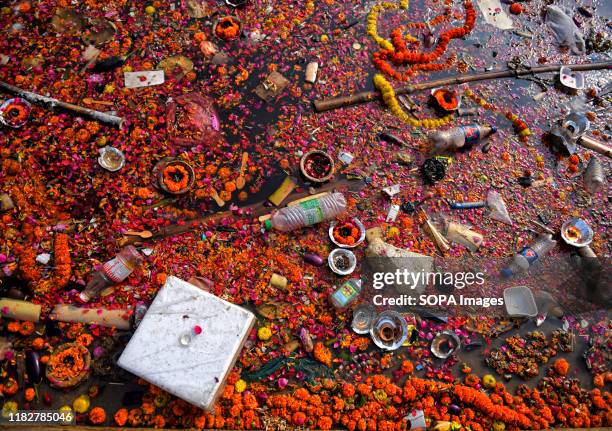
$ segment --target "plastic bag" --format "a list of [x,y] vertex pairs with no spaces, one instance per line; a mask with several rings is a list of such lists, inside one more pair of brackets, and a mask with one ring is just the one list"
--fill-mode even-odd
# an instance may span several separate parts
[[566,14],[563,10],[556,6],[548,5],[546,11],[546,22],[553,32],[557,43],[561,46],[567,46],[574,55],[581,55],[585,54],[585,41],[583,35],[573,21],[571,17]]
[[220,138],[220,123],[218,115],[213,104],[213,100],[198,93],[190,93],[169,100],[166,113],[167,119],[167,130],[171,141],[177,145],[186,146],[192,146],[204,143],[210,145],[216,143]]

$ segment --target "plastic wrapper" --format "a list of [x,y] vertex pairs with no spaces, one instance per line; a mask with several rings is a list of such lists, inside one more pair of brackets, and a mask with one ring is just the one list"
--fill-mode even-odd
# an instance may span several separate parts
[[585,41],[582,34],[570,16],[557,6],[549,5],[546,9],[546,22],[548,26],[553,32],[557,43],[561,46],[568,47],[574,55],[583,55],[585,52]]

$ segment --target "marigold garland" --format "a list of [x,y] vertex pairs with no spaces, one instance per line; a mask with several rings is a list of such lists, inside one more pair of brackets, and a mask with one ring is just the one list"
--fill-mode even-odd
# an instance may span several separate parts
[[56,235],[54,243],[54,269],[51,278],[34,284],[34,290],[38,295],[43,295],[52,290],[57,290],[61,289],[67,285],[72,274],[71,265],[71,260],[68,242],[69,242],[68,234],[60,233]]
[[[525,122],[522,120],[515,114],[507,110],[504,114],[506,118],[512,122],[513,127],[515,131],[519,136],[520,141],[524,143],[528,142],[529,137],[532,133]],[[501,110],[496,106],[492,104],[482,97],[477,96],[473,91],[468,89],[464,94],[476,103],[485,109],[494,112],[500,112]]]
[[384,102],[394,115],[398,117],[402,121],[413,127],[437,128],[449,123],[453,118],[452,113],[441,118],[436,118],[419,120],[405,113],[399,104],[394,90],[392,86],[382,74],[376,74],[374,77],[374,86],[382,93],[382,97]]
[[[451,67],[456,62],[456,55],[452,52],[443,63],[433,63],[445,53],[451,40],[462,37],[471,32],[475,25],[476,15],[473,4],[467,0],[464,2],[465,12],[465,21],[463,26],[449,29],[440,35],[437,46],[430,52],[408,51],[406,41],[412,44],[418,43],[418,39],[410,34],[403,35],[403,28],[425,29],[429,27],[426,23],[410,23],[392,30],[389,40],[382,38],[377,32],[377,25],[378,15],[384,10],[408,8],[408,1],[401,1],[397,4],[386,2],[374,6],[368,15],[366,30],[368,35],[374,39],[382,49],[374,54],[373,61],[376,68],[382,72],[374,77],[374,85],[382,94],[383,100],[394,115],[404,122],[414,127],[434,128],[446,124],[452,120],[452,114],[439,119],[427,119],[419,120],[405,113],[398,102],[393,88],[383,75],[387,75],[397,80],[407,81],[419,71],[440,71]],[[450,2],[446,1],[446,12],[434,18],[429,25],[437,25],[447,20],[450,15]],[[400,66],[411,65],[403,72],[397,71],[393,65]]]
[[[476,13],[472,3],[468,0],[464,1],[465,14],[465,21],[463,27],[455,27],[445,31],[440,36],[436,47],[431,52],[409,51],[404,40],[415,45],[419,40],[409,34],[403,36],[402,31],[403,27],[420,28],[428,28],[425,23],[412,23],[397,28],[392,31],[390,40],[382,39],[376,32],[376,22],[378,11],[368,17],[367,33],[383,48],[374,54],[373,61],[376,68],[398,80],[406,80],[413,76],[416,70],[442,70],[449,67],[454,63],[454,58],[438,64],[431,64],[445,53],[451,40],[463,37],[471,32],[475,25]],[[403,73],[396,71],[389,61],[396,66],[421,65],[420,67],[412,66]],[[443,15],[435,18],[431,23],[441,23],[446,19]],[[451,13],[449,8],[446,13]]]

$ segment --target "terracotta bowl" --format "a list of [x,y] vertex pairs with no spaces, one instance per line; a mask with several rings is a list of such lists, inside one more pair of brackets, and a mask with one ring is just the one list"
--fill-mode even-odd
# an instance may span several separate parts
[[[52,386],[58,388],[68,388],[76,386],[88,376],[91,364],[91,355],[88,349],[80,344],[72,343],[67,343],[58,347],[51,356],[46,368],[46,376]],[[68,349],[74,349],[78,358],[70,361],[66,358],[63,365],[68,368],[74,371],[73,375],[69,377],[62,376],[58,369],[52,366],[53,358],[56,358]],[[77,363],[79,363],[79,369],[75,369]]]
[[303,155],[300,161],[300,170],[303,176],[309,181],[317,183],[323,183],[331,179],[334,174],[335,165],[332,157],[328,153],[318,150],[312,150]]
[[[162,160],[156,165],[155,169],[157,172],[158,184],[161,189],[166,192],[170,194],[178,195],[186,193],[190,190],[193,185],[195,181],[195,173],[193,169],[189,164],[184,161],[179,159],[168,158]],[[184,168],[188,173],[189,177],[189,181],[185,187],[179,190],[170,190],[167,186],[164,181],[163,174],[166,168],[171,166],[180,166]]]

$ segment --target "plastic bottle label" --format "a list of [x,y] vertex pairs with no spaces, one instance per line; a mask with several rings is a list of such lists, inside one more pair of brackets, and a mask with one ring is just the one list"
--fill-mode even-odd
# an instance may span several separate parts
[[478,125],[467,125],[465,126],[460,126],[463,131],[465,138],[465,144],[469,144],[468,145],[476,143],[480,140],[480,130]]
[[134,269],[134,267],[126,264],[122,259],[115,257],[103,265],[102,270],[105,276],[115,283],[119,283],[125,279],[131,274]]
[[349,282],[346,282],[332,294],[332,296],[336,303],[340,305],[340,307],[344,307],[350,303],[359,293],[353,284]]
[[530,247],[526,247],[517,254],[524,256],[527,261],[528,261],[530,265],[538,259],[539,257],[538,253]]
[[324,215],[320,205],[319,199],[310,199],[299,204],[302,208],[306,216],[306,226],[316,224],[322,222],[324,219]]

